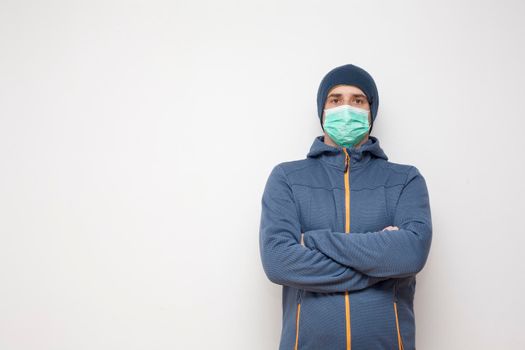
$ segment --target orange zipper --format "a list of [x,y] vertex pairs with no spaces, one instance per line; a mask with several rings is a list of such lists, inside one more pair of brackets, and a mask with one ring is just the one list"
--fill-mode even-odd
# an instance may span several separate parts
[[396,323],[396,326],[398,342],[398,349],[400,350],[404,350],[403,342],[402,339],[400,331],[398,315],[397,304],[397,291],[398,281],[396,281],[393,286],[394,290],[394,302],[393,300]]
[[394,308],[396,319],[396,323],[398,342],[398,349],[400,350],[404,350],[403,344],[400,332],[398,316],[397,307],[397,302],[394,301]]
[[298,349],[298,345],[299,327],[299,321],[300,317],[301,303],[299,303],[297,304],[296,315],[296,336],[294,350],[296,350]]
[[[350,234],[350,186],[349,181],[350,161],[350,157],[347,152],[345,148],[343,148],[345,155],[344,185],[345,187],[345,233]],[[345,291],[345,309],[346,331],[346,350],[351,350],[351,335],[350,312],[350,300],[348,291]]]

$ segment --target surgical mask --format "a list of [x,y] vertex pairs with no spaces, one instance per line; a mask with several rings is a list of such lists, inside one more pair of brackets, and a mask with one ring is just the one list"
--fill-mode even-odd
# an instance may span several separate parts
[[352,147],[361,141],[369,130],[369,124],[368,117],[369,111],[346,104],[324,110],[325,114],[325,118],[323,126],[324,129],[331,139],[337,144],[344,147]]

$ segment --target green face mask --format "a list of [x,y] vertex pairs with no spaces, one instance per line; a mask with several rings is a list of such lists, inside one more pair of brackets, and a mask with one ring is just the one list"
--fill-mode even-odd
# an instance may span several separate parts
[[337,144],[344,147],[351,147],[359,143],[364,137],[369,130],[368,111],[363,109],[344,104],[333,108],[323,110],[325,113],[325,119],[323,125],[324,129],[331,139]]

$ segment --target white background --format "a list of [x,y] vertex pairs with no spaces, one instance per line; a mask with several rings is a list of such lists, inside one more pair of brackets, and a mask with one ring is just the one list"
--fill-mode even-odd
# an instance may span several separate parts
[[373,131],[391,161],[418,166],[429,187],[434,233],[430,256],[418,278],[415,307],[418,349],[524,349],[525,296],[524,230],[525,163],[524,159],[525,6],[522,1],[188,1],[0,1],[0,349],[277,349],[281,327],[281,287],[266,279],[260,262],[258,238],[262,190],[272,167],[279,162],[304,158],[315,136],[322,134],[314,101],[321,78],[333,67],[351,62],[371,72],[379,88],[379,111]]

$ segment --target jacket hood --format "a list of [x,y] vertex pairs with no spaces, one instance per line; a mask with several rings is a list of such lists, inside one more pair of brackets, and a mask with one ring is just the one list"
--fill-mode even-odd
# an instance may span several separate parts
[[[307,158],[317,158],[344,171],[345,161],[344,163],[345,155],[342,146],[337,146],[335,147],[324,143],[324,135],[320,135],[315,138],[307,155]],[[380,158],[388,161],[388,157],[380,146],[379,141],[376,137],[369,135],[369,139],[359,147],[345,147],[350,157],[350,163],[353,168],[359,167],[364,165],[374,158]]]

